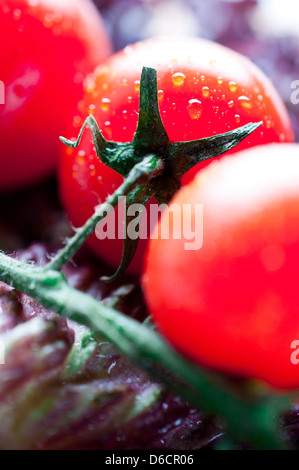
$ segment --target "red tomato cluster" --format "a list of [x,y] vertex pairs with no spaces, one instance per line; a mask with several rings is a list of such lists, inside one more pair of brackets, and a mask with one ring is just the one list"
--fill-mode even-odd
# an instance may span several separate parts
[[[0,190],[9,189],[33,182],[52,171],[57,161],[59,135],[76,139],[87,116],[93,113],[107,141],[131,142],[137,127],[140,91],[140,78],[143,65],[157,70],[159,107],[162,120],[171,142],[189,141],[224,133],[251,122],[263,122],[262,126],[230,153],[244,150],[216,161],[199,164],[180,179],[183,186],[158,224],[154,239],[141,243],[131,267],[131,273],[139,275],[146,259],[142,281],[149,309],[160,330],[176,348],[200,364],[231,374],[263,380],[276,387],[290,388],[299,386],[299,374],[291,359],[292,347],[299,338],[297,267],[299,260],[299,155],[298,145],[292,145],[293,133],[285,106],[268,78],[248,59],[218,44],[196,38],[156,38],[131,45],[103,62],[111,52],[110,42],[98,13],[88,0],[1,0],[0,5],[1,38],[5,38],[5,47],[0,47],[0,78],[6,104],[0,104],[0,131],[1,155]],[[59,169],[60,188],[62,200],[74,226],[83,225],[97,206],[122,183],[123,179],[117,172],[104,165],[96,155],[90,132],[86,130],[78,149],[63,148]],[[182,219],[169,219],[171,236],[164,240],[159,231],[174,204],[183,209],[185,205],[201,205],[203,209],[203,244],[194,251],[186,249]],[[93,235],[88,244],[99,257],[116,267],[121,259],[123,240],[99,240]],[[193,212],[193,226],[198,226]]]

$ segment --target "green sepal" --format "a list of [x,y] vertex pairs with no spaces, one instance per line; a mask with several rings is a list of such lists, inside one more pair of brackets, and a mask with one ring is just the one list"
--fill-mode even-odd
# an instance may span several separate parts
[[137,128],[133,141],[133,143],[136,153],[140,155],[144,155],[148,153],[155,153],[163,157],[166,153],[170,142],[160,115],[158,100],[158,96],[157,73],[155,69],[143,67],[140,84],[139,116]]
[[[154,195],[159,204],[168,204],[181,186],[181,177],[192,168],[202,161],[215,158],[234,148],[259,127],[263,122],[251,123],[223,134],[192,141],[182,142],[170,142],[160,115],[158,99],[158,88],[157,73],[153,68],[143,67],[140,85],[139,118],[136,132],[131,143],[114,142],[105,140],[95,119],[92,115],[86,119],[75,142],[66,139],[61,136],[60,140],[71,148],[78,147],[86,125],[90,128],[93,138],[97,155],[102,162],[126,178],[134,167],[143,161],[149,155],[157,156],[164,165],[163,174],[160,170],[150,183],[134,190],[131,197],[126,197],[132,204],[146,202]],[[132,261],[138,245],[138,240],[131,240],[125,239],[123,256],[120,267],[114,275],[106,280],[114,280],[122,274]],[[126,227],[130,222],[129,218],[126,219]],[[148,195],[144,194],[144,190],[148,190]]]
[[218,157],[234,148],[259,127],[262,125],[262,121],[257,123],[250,123],[228,132],[210,137],[197,140],[183,142],[171,143],[167,155],[167,169],[172,173],[178,177],[182,176],[189,170],[195,166],[200,162]]
[[136,188],[127,196],[126,201],[126,208],[131,205],[136,204],[140,205],[141,210],[139,212],[138,216],[128,216],[126,209],[125,212],[125,236],[124,240],[123,249],[122,259],[120,265],[115,274],[109,277],[104,276],[100,280],[107,282],[111,282],[115,280],[121,276],[127,269],[130,265],[134,257],[138,247],[139,241],[139,237],[132,239],[128,237],[128,229],[129,225],[133,220],[136,221],[136,229],[140,230],[140,223],[142,215],[147,204],[151,198],[150,192],[148,190],[146,185],[144,186],[140,186]]

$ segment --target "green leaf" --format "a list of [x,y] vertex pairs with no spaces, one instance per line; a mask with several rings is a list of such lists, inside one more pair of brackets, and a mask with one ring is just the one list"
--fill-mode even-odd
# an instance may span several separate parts
[[161,156],[163,156],[169,145],[169,139],[160,115],[158,100],[157,73],[153,68],[143,67],[141,78],[140,87],[139,119],[137,129],[134,137],[133,144],[137,154],[144,155],[148,153],[155,153]]

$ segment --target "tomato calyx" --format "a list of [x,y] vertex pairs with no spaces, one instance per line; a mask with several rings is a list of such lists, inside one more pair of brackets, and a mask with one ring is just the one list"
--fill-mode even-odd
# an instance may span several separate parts
[[[127,199],[127,204],[140,204],[143,208],[153,196],[159,204],[168,204],[181,186],[181,177],[193,167],[202,161],[218,157],[236,146],[258,128],[263,122],[251,123],[226,133],[196,140],[181,142],[171,142],[168,136],[159,111],[157,73],[155,69],[143,66],[140,83],[139,114],[137,128],[132,142],[121,142],[107,141],[103,136],[93,115],[88,116],[81,129],[77,140],[73,141],[60,136],[60,141],[72,149],[79,146],[86,125],[91,129],[97,156],[103,163],[117,172],[126,179],[132,169],[149,155],[157,155],[164,163],[164,170],[163,174],[154,178],[148,183],[139,186],[134,189]],[[131,240],[125,236],[122,261],[119,268],[113,276],[104,280],[110,281],[115,279],[121,275],[131,263],[138,246],[139,239]],[[127,228],[132,218],[126,215],[125,227]],[[138,215],[141,219],[142,210]]]

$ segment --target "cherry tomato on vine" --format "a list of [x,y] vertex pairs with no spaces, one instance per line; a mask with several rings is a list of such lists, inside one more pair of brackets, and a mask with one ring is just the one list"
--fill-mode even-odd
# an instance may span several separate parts
[[[137,126],[139,103],[139,89],[142,66],[148,66],[157,70],[159,104],[161,117],[170,140],[174,142],[192,140],[226,132],[248,123],[263,121],[262,127],[243,142],[239,149],[272,142],[293,141],[293,135],[288,115],[280,98],[270,82],[260,70],[246,58],[218,44],[197,38],[156,38],[129,46],[95,69],[94,73],[89,75],[85,83],[85,97],[79,104],[71,125],[64,133],[69,138],[77,138],[80,128],[89,113],[94,115],[104,136],[108,140],[123,142],[132,141]],[[64,149],[60,167],[61,194],[66,209],[74,226],[80,226],[92,215],[94,208],[118,187],[122,181],[122,177],[99,161],[95,153],[90,133],[88,130],[83,136],[80,146],[76,149]],[[99,240],[93,235],[89,241],[90,247],[101,257],[113,266],[118,266],[121,258],[123,240]],[[141,242],[130,269],[134,273],[140,273],[146,242]],[[184,184],[193,177],[195,173],[208,164],[201,163],[183,177]]]
[[[184,205],[192,204],[192,222],[195,227],[196,203],[203,206],[203,221],[202,225],[203,241],[201,248],[196,250],[188,250],[180,219],[170,218],[169,239],[162,239],[157,229],[157,239],[150,239],[143,279],[144,290],[150,311],[159,328],[176,348],[200,364],[232,374],[265,381],[275,387],[284,388],[299,388],[299,370],[291,357],[299,352],[291,348],[299,338],[299,291],[297,286],[299,257],[299,144],[270,144],[246,150],[212,164],[176,194],[170,207],[176,205],[183,210]],[[160,224],[167,223],[169,211],[163,214]]]
[[0,28],[1,32],[0,63],[1,96],[0,103],[0,150],[1,154],[0,191],[28,184],[52,172],[57,164],[59,152],[59,137],[83,92],[82,85],[84,77],[101,61],[111,53],[110,41],[101,18],[90,0],[0,0]]

